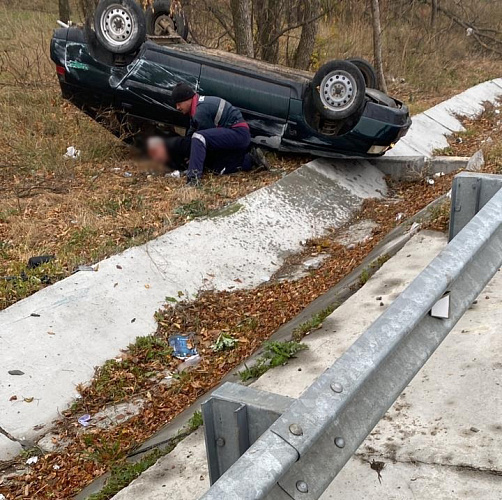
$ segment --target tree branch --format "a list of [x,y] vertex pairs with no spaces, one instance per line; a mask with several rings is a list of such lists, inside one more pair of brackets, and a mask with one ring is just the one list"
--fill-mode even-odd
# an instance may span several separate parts
[[315,22],[328,13],[324,11],[319,14],[305,21],[300,22],[289,26],[285,28],[276,34],[268,43],[264,45],[265,47],[273,45],[278,39],[288,32],[306,25]]

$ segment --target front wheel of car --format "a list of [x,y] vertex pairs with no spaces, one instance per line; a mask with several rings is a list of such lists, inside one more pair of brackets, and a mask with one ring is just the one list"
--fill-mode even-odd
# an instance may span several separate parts
[[327,63],[318,70],[313,79],[313,99],[315,107],[322,117],[331,120],[342,120],[351,116],[360,111],[365,99],[365,93],[366,87],[364,77],[360,70],[353,64],[347,61],[334,60]]
[[96,35],[101,45],[114,54],[126,54],[134,52],[139,48],[146,39],[146,22],[144,12],[138,3],[134,0],[100,0],[95,12],[94,26]]

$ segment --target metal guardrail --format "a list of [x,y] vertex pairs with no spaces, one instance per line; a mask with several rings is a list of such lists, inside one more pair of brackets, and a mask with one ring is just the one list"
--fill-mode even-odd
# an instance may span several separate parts
[[[464,174],[456,176],[452,195],[451,242],[355,343],[296,400],[231,384],[221,387],[203,406],[208,457],[212,487],[202,498],[206,500],[318,499],[397,398],[438,347],[502,264],[502,177]],[[439,301],[446,302],[447,311],[442,318],[430,314]]]

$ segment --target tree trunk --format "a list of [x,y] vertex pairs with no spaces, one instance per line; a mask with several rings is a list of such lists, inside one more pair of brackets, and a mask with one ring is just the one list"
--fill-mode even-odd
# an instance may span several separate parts
[[438,10],[438,0],[431,0],[431,28],[435,30],[437,16]]
[[271,42],[279,31],[281,24],[281,2],[278,0],[255,0],[254,12],[256,13],[256,23],[258,35],[257,38],[260,58],[265,61],[277,64],[279,56],[279,40]]
[[[301,34],[298,46],[295,53],[293,65],[296,68],[307,70],[309,68],[312,55],[315,46],[315,42],[319,26],[319,20],[303,25]],[[321,5],[319,0],[303,0],[303,19],[313,19],[320,11]]]
[[237,53],[243,55],[250,57],[254,57],[251,9],[250,0],[231,0],[230,2],[233,20],[236,46]]
[[99,0],[79,0],[78,4],[83,18],[87,22],[92,20],[92,17],[97,6]]
[[379,0],[371,0],[371,7],[373,23],[374,56],[379,88],[382,92],[387,92],[387,88],[385,78],[383,66],[382,51],[382,46],[381,23],[380,15]]
[[71,16],[70,9],[69,0],[58,0],[59,6],[59,18],[62,22],[67,23],[70,21],[70,14]]

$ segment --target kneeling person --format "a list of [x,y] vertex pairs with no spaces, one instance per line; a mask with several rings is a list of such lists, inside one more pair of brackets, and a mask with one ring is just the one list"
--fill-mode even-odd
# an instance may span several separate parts
[[242,112],[223,99],[210,96],[199,96],[188,84],[180,83],[173,88],[172,97],[178,110],[184,114],[189,115],[191,120],[188,135],[192,136],[189,165],[187,175],[189,183],[196,184],[201,180],[204,164],[208,150],[233,152],[226,158],[232,158],[231,162],[227,162],[223,173],[231,173],[241,170],[251,170],[252,160],[247,153],[251,140],[249,125],[243,120]]
[[[149,138],[147,142],[147,153],[150,158],[158,163],[176,170],[184,171],[188,169],[191,146],[193,139],[189,136],[182,137],[180,136],[165,138],[155,136]],[[235,173],[239,171],[248,171],[254,166],[259,164],[259,160],[246,158],[242,163],[242,154],[238,151],[227,150],[223,151],[215,151],[208,149],[205,159],[204,168],[216,174],[222,175]]]

